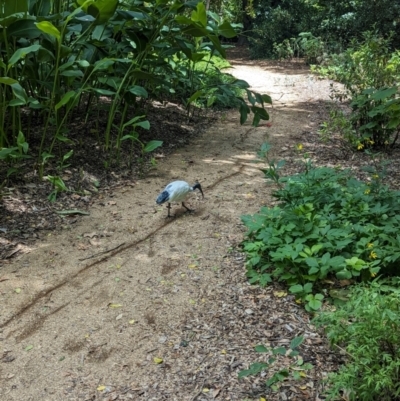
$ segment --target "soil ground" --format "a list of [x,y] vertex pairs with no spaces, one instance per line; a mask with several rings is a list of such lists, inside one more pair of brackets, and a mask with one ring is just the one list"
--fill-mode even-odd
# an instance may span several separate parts
[[[287,159],[289,169],[299,169],[296,145],[300,143],[312,154],[316,152],[313,137],[326,114],[330,82],[316,79],[302,63],[276,63],[252,61],[232,51],[232,74],[249,82],[253,90],[272,95],[271,122],[254,129],[249,123],[240,126],[238,111],[220,113],[218,120],[184,146],[176,147],[140,180],[126,178],[111,185],[90,200],[89,215],[58,220],[57,229],[46,231],[33,241],[15,240],[0,268],[0,397],[1,401],[110,400],[259,400],[261,396],[271,400],[322,400],[320,378],[338,365],[337,356],[330,352],[325,340],[309,322],[309,317],[286,291],[274,286],[263,289],[248,284],[245,277],[244,256],[237,250],[245,231],[240,219],[241,215],[257,212],[261,206],[271,204],[271,188],[254,162],[256,152],[266,140],[272,145],[274,157]],[[277,392],[270,392],[263,384],[269,376],[237,380],[238,372],[263,357],[254,352],[254,345],[286,346],[297,334],[306,337],[301,349],[302,358],[316,366],[300,381],[286,380]],[[179,204],[173,206],[174,219],[165,219],[168,210],[155,204],[155,198],[168,182],[178,179],[202,183],[205,199],[196,191],[187,202],[195,211],[189,214]],[[277,362],[276,367],[288,366],[284,357]],[[2,202],[11,202],[8,196]]]

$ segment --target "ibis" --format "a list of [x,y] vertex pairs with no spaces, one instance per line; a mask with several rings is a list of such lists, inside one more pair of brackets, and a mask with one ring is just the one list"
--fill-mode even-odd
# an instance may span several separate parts
[[186,181],[177,180],[179,181],[174,181],[168,184],[165,188],[159,195],[156,200],[156,203],[160,205],[168,201],[168,217],[173,217],[170,215],[171,203],[174,202],[182,202],[182,206],[188,211],[190,212],[194,211],[190,209],[185,205],[184,201],[189,193],[197,189],[199,190],[204,198],[204,195],[200,183],[196,182],[192,187]]

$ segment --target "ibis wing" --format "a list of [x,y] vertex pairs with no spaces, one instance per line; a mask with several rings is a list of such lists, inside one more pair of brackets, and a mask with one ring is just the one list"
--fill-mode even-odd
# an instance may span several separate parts
[[169,201],[169,193],[167,191],[164,191],[157,197],[156,202],[157,204],[161,204],[166,202]]

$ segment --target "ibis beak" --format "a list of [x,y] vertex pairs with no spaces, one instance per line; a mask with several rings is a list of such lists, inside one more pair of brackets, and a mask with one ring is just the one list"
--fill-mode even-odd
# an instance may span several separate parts
[[199,182],[195,182],[197,183],[193,186],[193,190],[198,189],[199,189],[199,190],[201,193],[203,198],[204,198],[204,194],[202,190],[201,186]]

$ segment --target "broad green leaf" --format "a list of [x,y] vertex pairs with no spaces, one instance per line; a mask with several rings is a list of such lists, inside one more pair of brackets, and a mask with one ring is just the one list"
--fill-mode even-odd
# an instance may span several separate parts
[[199,2],[197,5],[196,10],[192,11],[191,17],[192,21],[200,23],[203,27],[206,27],[207,25],[207,18],[205,5],[203,2]]
[[14,14],[21,13],[28,13],[29,9],[28,4],[28,0],[4,0],[0,2],[0,17],[2,18],[7,17]]
[[304,337],[301,336],[293,338],[290,344],[290,348],[293,350],[297,348],[297,347],[303,343],[304,339]]
[[226,38],[232,38],[237,36],[236,32],[228,21],[224,21],[221,25],[218,26],[218,34]]
[[272,350],[274,356],[275,355],[285,355],[287,351],[285,347],[277,347]]
[[36,27],[34,20],[30,19],[19,19],[9,25],[6,31],[7,36],[11,36],[20,39],[20,38],[33,39],[37,38],[41,35],[41,31]]
[[396,93],[397,93],[398,89],[397,87],[394,87],[386,89],[380,90],[379,90],[373,94],[372,95],[371,97],[375,100],[382,100],[392,96]]
[[267,363],[255,363],[251,365],[250,365],[249,369],[240,371],[238,375],[238,378],[240,378],[248,376],[257,374],[264,370],[269,366]]
[[188,99],[187,103],[190,104],[194,101],[198,99],[199,97],[203,95],[204,91],[203,90],[199,90],[197,91]]
[[24,102],[24,104],[26,104],[28,100],[28,97],[24,89],[19,83],[14,83],[16,84],[11,84],[11,86],[14,96],[18,99]]
[[88,88],[91,90],[101,95],[108,96],[112,96],[116,94],[116,92],[114,91],[109,90],[105,89],[95,88]]
[[23,48],[16,50],[9,60],[8,65],[8,69],[21,59],[25,58],[27,54],[38,51],[41,47],[40,45],[31,45],[31,46]]
[[9,77],[0,77],[0,84],[12,85],[18,83],[18,81]]
[[303,292],[303,286],[301,284],[297,284],[295,285],[294,285],[289,288],[289,292],[293,294],[299,293]]
[[59,42],[61,39],[61,35],[59,30],[49,21],[42,21],[34,24],[38,27],[36,28],[40,29],[43,32],[50,35],[50,36],[55,37]]
[[319,310],[321,308],[322,304],[321,300],[313,299],[308,302],[309,307],[314,310]]
[[255,351],[260,353],[264,353],[269,352],[269,349],[263,345],[258,345],[255,347]]
[[92,2],[87,6],[87,13],[93,16],[96,20],[96,24],[103,24],[109,21],[113,17],[116,10],[118,4],[118,0],[96,0]]
[[60,75],[68,77],[83,77],[84,75],[82,71],[78,70],[67,70],[60,72]]
[[103,70],[107,69],[112,65],[116,62],[115,61],[111,59],[104,59],[97,61],[95,64],[94,70],[93,71],[99,70]]
[[55,108],[57,110],[59,109],[70,101],[70,99],[74,97],[76,94],[76,92],[74,91],[68,91],[56,105]]
[[136,85],[129,88],[128,91],[133,94],[139,96],[143,98],[148,98],[148,93],[146,89],[144,87]]
[[148,153],[152,151],[161,146],[162,146],[163,142],[164,141],[151,140],[153,141],[148,142],[145,147],[144,150],[145,153]]

